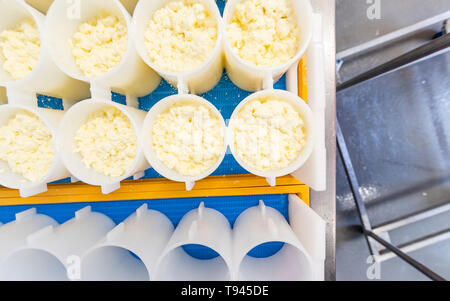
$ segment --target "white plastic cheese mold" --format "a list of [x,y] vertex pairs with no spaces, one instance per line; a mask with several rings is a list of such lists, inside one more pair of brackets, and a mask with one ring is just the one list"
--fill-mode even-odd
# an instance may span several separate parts
[[211,0],[199,0],[211,13],[216,20],[218,28],[217,41],[214,49],[206,61],[194,69],[183,72],[171,72],[164,70],[156,65],[149,57],[145,44],[145,33],[149,22],[156,11],[172,0],[153,0],[151,1],[139,1],[134,12],[134,27],[136,47],[139,53],[146,63],[155,70],[167,81],[179,90],[179,93],[184,94],[190,93],[195,94],[201,94],[211,89],[216,86],[222,76],[223,72],[223,24],[221,15],[215,1]]
[[[257,92],[244,99],[236,108],[231,117],[228,128],[228,144],[234,157],[240,165],[253,174],[266,178],[268,183],[272,186],[276,186],[276,178],[290,174],[299,169],[309,158],[314,148],[315,130],[316,132],[313,113],[307,104],[300,98],[296,95],[287,91],[281,90],[262,90],[264,91]],[[295,160],[283,169],[272,171],[259,171],[245,162],[237,153],[235,147],[235,141],[233,131],[236,118],[245,105],[254,100],[262,98],[269,98],[287,102],[295,108],[301,115],[305,125],[306,138],[303,148]]]
[[[34,209],[18,214],[15,221],[0,227],[0,280],[92,280],[96,281],[117,280],[134,281],[161,280],[165,281],[184,280],[212,281],[217,280],[256,281],[277,281],[324,280],[325,240],[325,222],[295,195],[289,195],[289,224],[279,212],[261,202],[258,206],[250,208],[239,215],[232,228],[228,220],[218,211],[205,207],[202,202],[198,208],[187,213],[175,229],[169,219],[162,213],[148,209],[145,204],[123,222],[116,226],[111,219],[102,214],[94,212],[88,207],[78,211],[74,218],[60,225],[48,216],[37,214]],[[260,245],[274,242],[284,244],[277,253],[265,258],[252,257],[249,252]],[[195,258],[183,248],[194,245],[212,250],[217,256],[205,259]]]
[[17,114],[24,111],[33,114],[42,121],[49,130],[52,136],[53,146],[53,151],[54,155],[52,164],[45,176],[36,182],[29,181],[19,174],[12,171],[7,162],[3,161],[0,161],[0,168],[3,172],[0,173],[0,185],[14,189],[18,189],[22,197],[27,197],[47,191],[47,184],[65,178],[70,177],[70,173],[67,170],[61,159],[60,152],[58,152],[56,145],[56,139],[61,120],[64,115],[64,111],[45,109],[27,105],[17,104],[6,104],[0,106],[0,127],[5,125]]
[[[48,10],[46,21],[46,33],[50,51],[51,54],[58,67],[71,77],[90,84],[91,94],[91,98],[111,99],[111,91],[117,92],[126,95],[128,104],[136,106],[138,97],[147,95],[157,88],[160,82],[160,77],[149,67],[144,62],[137,53],[134,41],[134,33],[132,29],[132,18],[129,12],[119,0],[83,0],[77,1],[81,7],[74,8],[72,3],[65,0],[55,0]],[[73,56],[69,41],[77,31],[79,26],[85,22],[99,15],[104,12],[109,13],[115,16],[122,18],[126,21],[128,32],[128,42],[127,49],[120,63],[105,74],[95,77],[86,77],[77,65]],[[133,7],[132,3],[124,2],[128,6]]]
[[[114,228],[114,223],[110,218],[100,213],[92,212],[90,206],[75,212],[75,217],[60,226],[50,219],[39,224],[40,230],[22,236],[20,243],[10,248],[0,258],[0,280],[52,280],[60,281],[79,278],[78,273],[82,256],[110,231]],[[0,231],[5,231],[1,245],[8,245],[13,233],[8,231],[11,228],[23,229],[30,219],[43,219],[43,216],[36,215],[34,211],[25,213],[26,217],[16,221],[12,224],[7,224],[0,229]]]
[[15,81],[3,68],[3,61],[0,61],[0,86],[6,87],[7,95],[10,103],[18,103],[36,107],[37,100],[36,93],[62,98],[65,103],[69,104],[75,101],[87,98],[89,95],[89,86],[85,83],[65,75],[56,65],[51,56],[50,49],[52,46],[48,42],[45,31],[45,16],[35,9],[24,2],[19,0],[5,0],[0,2],[0,32],[13,28],[23,21],[31,18],[36,24],[38,28],[40,36],[40,53],[39,58],[29,73],[23,78]]
[[[57,141],[58,150],[65,165],[73,177],[73,181],[80,180],[91,185],[100,186],[104,194],[110,193],[120,188],[120,182],[130,177],[137,179],[141,178],[145,175],[145,171],[149,166],[144,156],[139,137],[145,116],[147,112],[132,107],[116,103],[106,99],[89,99],[80,102],[71,107],[65,114],[58,130]],[[129,120],[137,138],[137,147],[136,156],[132,165],[123,175],[117,178],[113,178],[100,173],[91,168],[86,167],[80,154],[75,152],[76,148],[76,144],[75,137],[78,130],[88,119],[94,112],[108,108],[109,107],[114,107],[124,114]]]
[[298,25],[301,30],[300,41],[296,54],[288,61],[282,65],[272,67],[256,66],[242,59],[231,47],[226,30],[226,25],[232,20],[236,5],[243,0],[228,0],[225,9],[223,17],[224,21],[224,37],[225,63],[227,72],[233,83],[242,89],[253,92],[263,89],[272,89],[273,83],[278,81],[294,64],[296,64],[305,53],[308,47],[312,37],[313,27],[312,21],[313,13],[311,5],[309,0],[300,0],[292,1],[298,20]]
[[[150,164],[158,173],[171,180],[186,183],[186,188],[189,192],[194,187],[195,182],[205,178],[212,174],[221,164],[225,156],[227,149],[226,127],[225,122],[221,114],[214,105],[203,98],[192,94],[178,94],[166,98],[157,103],[149,112],[144,122],[140,136],[140,139],[145,156]],[[222,150],[218,159],[215,164],[200,174],[195,176],[184,176],[174,170],[169,168],[162,162],[158,158],[152,144],[152,139],[153,125],[158,115],[166,111],[170,107],[179,103],[185,103],[187,102],[191,102],[208,107],[219,119],[219,123],[221,124],[223,136],[224,138]]]

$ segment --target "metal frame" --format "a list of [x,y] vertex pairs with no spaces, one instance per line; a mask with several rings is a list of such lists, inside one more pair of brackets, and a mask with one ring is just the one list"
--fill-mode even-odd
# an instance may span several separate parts
[[[366,238],[370,252],[378,263],[397,256],[431,279],[438,281],[445,281],[445,279],[408,255],[408,253],[450,238],[450,228],[404,244],[400,246],[395,246],[390,242],[389,231],[432,217],[445,212],[450,211],[450,203],[401,218],[376,227],[372,227],[370,221],[363,199],[359,191],[359,184],[345,140],[342,130],[338,120],[337,125],[337,142],[338,148],[356,205],[357,210],[362,226],[362,231]],[[418,48],[362,74],[341,84],[337,87],[337,91],[341,91],[360,83],[415,63],[450,50],[450,33],[447,33],[425,45]],[[411,30],[401,30],[400,32],[411,32]],[[368,49],[373,47],[363,47],[359,49]],[[354,51],[350,55],[357,55]],[[430,22],[424,21],[422,25]],[[440,181],[435,181],[431,186]],[[437,20],[434,17],[430,20]],[[418,29],[414,26],[414,31]],[[398,38],[397,34],[393,35]]]
[[374,39],[365,43],[342,51],[337,54],[337,60],[348,60],[369,52],[380,47],[385,46],[405,38],[412,35],[417,32],[423,29],[450,19],[450,10],[445,12],[407,27],[405,27]]
[[431,58],[432,57],[449,51],[450,33],[448,33],[424,45],[398,57],[386,63],[372,69],[349,80],[337,86],[337,92],[341,91],[345,89],[360,83],[377,77],[407,66],[414,64],[422,60]]
[[[344,167],[357,208],[358,214],[362,224],[362,231],[365,235],[370,252],[375,258],[379,262],[392,258],[396,255],[431,279],[438,281],[444,281],[445,279],[434,272],[405,253],[419,249],[445,239],[450,238],[450,234],[449,230],[425,238],[419,241],[412,242],[399,247],[392,245],[388,240],[388,231],[423,219],[432,216],[439,214],[450,209],[448,205],[441,208],[435,208],[427,212],[423,212],[411,217],[401,220],[390,222],[380,227],[372,228],[368,214],[362,197],[359,191],[359,185],[353,165],[339,122],[337,123],[337,141],[339,153],[343,162]],[[391,253],[382,253],[376,243],[381,245]]]

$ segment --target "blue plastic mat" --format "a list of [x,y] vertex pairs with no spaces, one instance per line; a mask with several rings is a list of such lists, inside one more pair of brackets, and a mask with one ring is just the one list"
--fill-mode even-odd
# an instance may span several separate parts
[[[89,205],[91,206],[93,211],[99,212],[108,216],[117,224],[121,222],[133,213],[138,208],[144,204],[148,204],[149,209],[153,209],[164,213],[172,222],[176,226],[184,215],[191,210],[197,208],[201,202],[204,202],[206,207],[215,209],[221,212],[229,221],[232,226],[239,215],[245,210],[251,207],[258,205],[261,199],[266,205],[274,208],[283,214],[288,221],[288,195],[284,194],[279,195],[238,196],[228,197],[214,197],[155,200],[104,202],[62,204],[36,205],[24,205],[0,207],[0,222],[7,223],[15,220],[15,214],[31,208],[36,208],[38,213],[45,214],[53,218],[61,224],[74,217],[75,212]],[[275,242],[260,246],[249,253],[254,257],[266,257],[274,254],[281,248],[283,244]],[[206,259],[218,256],[211,250],[197,246],[191,245],[185,247],[186,252],[197,258]]]

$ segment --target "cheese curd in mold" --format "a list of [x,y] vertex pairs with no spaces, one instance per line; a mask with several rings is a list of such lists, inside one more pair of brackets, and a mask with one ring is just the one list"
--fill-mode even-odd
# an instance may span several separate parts
[[291,0],[243,0],[237,4],[231,19],[227,25],[227,36],[232,49],[244,60],[256,66],[277,66],[285,63],[295,56],[300,40],[300,31],[297,20],[297,15],[295,11]]
[[273,97],[265,97],[250,101],[239,111],[233,122],[232,134],[234,139],[234,148],[236,153],[246,164],[259,171],[273,171],[285,168],[298,158],[306,143],[305,124],[301,114],[289,103],[280,99]]
[[213,51],[216,45],[218,36],[218,26],[217,21],[212,13],[201,2],[192,0],[181,0],[177,1],[172,1],[155,12],[147,27],[145,35],[145,41],[147,52],[152,62],[161,69],[171,72],[180,72],[187,71],[199,66],[206,61]]
[[205,172],[216,164],[222,154],[224,146],[224,135],[223,124],[217,115],[206,105],[190,101],[176,103],[171,106],[164,112],[157,116],[152,128],[152,145],[158,159],[167,167],[176,171],[183,176],[196,176]]
[[100,173],[113,178],[123,176],[131,167],[136,157],[138,139],[134,129],[128,117],[118,109],[114,107],[107,107],[91,114],[87,120],[77,131],[75,137],[76,147],[75,152],[80,154],[83,162],[87,168],[91,168]]
[[39,31],[36,22],[31,18],[23,21],[14,28],[3,30],[0,34],[0,57],[3,62],[3,69],[15,80],[19,80],[27,76],[29,72],[33,69],[35,65],[39,60],[41,44]]
[[128,42],[127,22],[122,18],[104,12],[94,18],[80,25],[77,31],[69,42],[72,50],[72,54],[78,67],[79,67],[85,76],[90,77],[95,77],[100,76],[108,72],[119,64],[127,50]]
[[11,118],[5,125],[0,127],[0,160],[7,162],[9,167],[13,172],[21,175],[27,180],[31,182],[38,182],[47,174],[53,163],[54,157],[54,151],[53,138],[49,129],[42,120],[33,114],[26,111],[21,111]]

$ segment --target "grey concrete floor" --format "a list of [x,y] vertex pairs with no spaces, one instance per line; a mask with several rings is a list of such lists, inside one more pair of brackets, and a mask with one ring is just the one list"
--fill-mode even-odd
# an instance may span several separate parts
[[[450,52],[430,59],[358,85],[339,93],[337,97],[337,107],[338,115],[361,187],[360,191],[364,199],[373,226],[428,208],[450,202]],[[337,0],[337,47],[339,51],[355,46],[381,35],[441,13],[450,10],[450,0],[381,0],[381,20],[369,20],[366,16],[367,0]],[[343,169],[342,163],[338,157],[337,174],[337,280],[367,280],[368,259],[369,253],[366,241],[358,229],[360,223],[356,213],[355,205]],[[339,73],[341,80],[345,80],[429,41],[442,25],[429,28],[394,45],[378,50],[344,63]],[[450,211],[416,224],[390,232],[393,244],[401,244],[429,234],[448,229],[450,225]],[[450,240],[413,252],[410,255],[450,280]],[[381,280],[427,280],[427,278],[396,257],[381,264]]]

